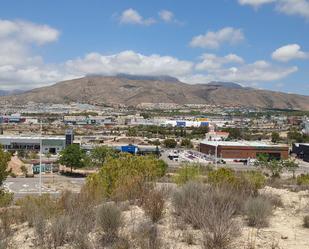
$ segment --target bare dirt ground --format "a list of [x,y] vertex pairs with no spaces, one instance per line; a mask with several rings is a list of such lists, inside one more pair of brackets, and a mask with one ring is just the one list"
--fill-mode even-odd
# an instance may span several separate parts
[[[246,225],[246,220],[240,217],[239,220],[243,227],[241,236],[235,242],[232,248],[239,249],[309,249],[309,229],[303,227],[303,217],[309,213],[309,191],[292,192],[282,189],[276,189],[267,187],[260,191],[268,193],[279,195],[283,203],[283,207],[276,208],[270,221],[269,227],[260,229],[251,228]],[[160,248],[183,249],[195,249],[202,248],[202,235],[200,231],[192,229],[192,227],[181,223],[173,214],[173,209],[171,203],[167,202],[163,219],[158,223],[159,235],[162,245]],[[136,206],[129,206],[123,213],[125,224],[120,231],[123,236],[128,236],[138,230],[139,224],[147,220],[143,210]],[[15,227],[15,234],[9,248],[13,249],[18,248],[22,248],[26,249],[35,248],[34,237],[34,231],[25,224]],[[61,248],[72,248],[69,244]],[[188,237],[191,237],[190,243],[188,243]]]

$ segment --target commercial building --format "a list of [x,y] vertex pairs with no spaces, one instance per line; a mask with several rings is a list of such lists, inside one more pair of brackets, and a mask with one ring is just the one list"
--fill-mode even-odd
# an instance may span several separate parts
[[292,146],[292,151],[290,151],[298,156],[296,157],[303,159],[305,161],[309,162],[309,143],[294,143]]
[[219,141],[211,141],[203,140],[200,144],[200,152],[210,155],[216,156],[216,153],[218,158],[231,159],[246,159],[251,158],[249,159],[257,158],[261,154],[267,154],[270,158],[279,159],[287,159],[289,155],[289,147],[285,145],[276,145],[268,144],[261,142],[241,142]]
[[54,153],[52,154],[58,153],[65,148],[65,137],[46,137],[48,136],[39,137],[27,136],[29,137],[23,136],[0,136],[0,143],[6,151],[7,150],[28,150],[39,151],[40,149],[40,143],[42,138],[42,152],[45,153]]

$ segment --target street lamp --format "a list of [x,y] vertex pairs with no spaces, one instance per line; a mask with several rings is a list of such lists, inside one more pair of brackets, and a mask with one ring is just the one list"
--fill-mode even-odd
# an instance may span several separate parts
[[40,163],[39,178],[39,195],[42,195],[42,119],[40,122],[40,153],[39,157]]

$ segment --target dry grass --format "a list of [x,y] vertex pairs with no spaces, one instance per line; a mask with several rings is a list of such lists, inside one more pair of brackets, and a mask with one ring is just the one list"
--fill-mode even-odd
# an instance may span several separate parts
[[248,221],[248,225],[250,226],[259,228],[268,226],[269,222],[269,218],[272,213],[272,205],[270,201],[260,196],[259,197],[253,198],[248,199],[245,206],[245,212],[247,216]]

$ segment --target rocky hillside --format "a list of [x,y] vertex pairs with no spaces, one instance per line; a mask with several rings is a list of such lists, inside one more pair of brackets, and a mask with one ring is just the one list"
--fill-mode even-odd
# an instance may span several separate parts
[[45,103],[57,103],[80,102],[96,104],[115,104],[136,105],[142,103],[151,103],[204,104],[210,104],[258,107],[267,108],[294,109],[309,110],[309,96],[298,95],[243,87],[235,83],[217,82],[212,82],[208,84],[199,84],[191,85],[183,83],[174,78],[166,76],[157,77],[117,75],[119,76],[89,76],[82,78],[60,82],[54,85],[35,89],[21,94],[2,97],[0,99],[0,103],[10,103],[23,104],[31,101]]

